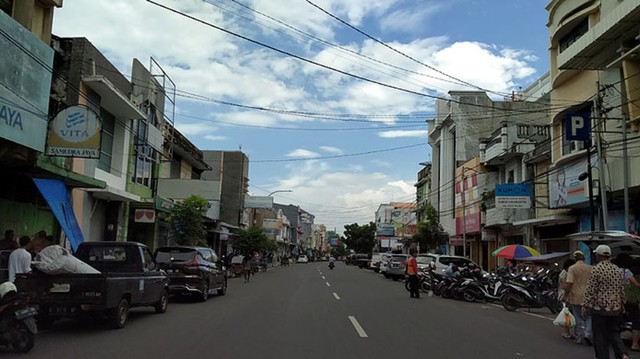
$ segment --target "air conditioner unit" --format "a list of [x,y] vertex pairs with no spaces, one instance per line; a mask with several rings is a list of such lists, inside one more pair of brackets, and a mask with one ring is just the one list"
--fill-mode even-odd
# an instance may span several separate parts
[[583,141],[571,141],[570,146],[570,153],[576,152],[584,149],[585,148],[584,143]]

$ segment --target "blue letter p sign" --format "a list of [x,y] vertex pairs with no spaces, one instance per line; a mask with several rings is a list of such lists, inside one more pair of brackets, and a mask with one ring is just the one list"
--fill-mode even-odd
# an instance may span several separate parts
[[566,139],[569,141],[586,141],[590,140],[590,117],[588,113],[569,113],[565,119],[565,129]]

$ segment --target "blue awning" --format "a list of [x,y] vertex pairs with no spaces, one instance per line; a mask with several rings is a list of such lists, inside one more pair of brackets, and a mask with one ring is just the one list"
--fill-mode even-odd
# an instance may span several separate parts
[[46,179],[32,178],[35,184],[48,204],[68,239],[74,252],[75,252],[80,243],[84,241],[83,235],[76,218],[71,203],[69,193],[63,181],[59,179]]

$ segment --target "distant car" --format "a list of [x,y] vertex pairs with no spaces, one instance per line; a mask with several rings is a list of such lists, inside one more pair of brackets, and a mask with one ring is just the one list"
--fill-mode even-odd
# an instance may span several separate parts
[[408,258],[408,254],[392,254],[385,276],[396,280],[404,278],[406,269],[406,262]]
[[161,269],[165,270],[169,278],[169,289],[172,294],[192,294],[196,295],[200,301],[206,301],[212,292],[216,291],[218,295],[225,295],[227,288],[227,273],[226,269],[213,250],[209,248],[201,247],[176,246],[174,247],[161,247],[156,250],[155,255],[155,259]]
[[475,266],[480,267],[475,263],[467,258],[459,256],[433,254],[430,253],[418,254],[417,259],[419,269],[427,266],[431,263],[435,263],[435,267],[437,272],[441,273],[452,263],[459,267],[471,264]]
[[305,255],[299,255],[297,259],[297,263],[308,263],[309,261],[307,256]]

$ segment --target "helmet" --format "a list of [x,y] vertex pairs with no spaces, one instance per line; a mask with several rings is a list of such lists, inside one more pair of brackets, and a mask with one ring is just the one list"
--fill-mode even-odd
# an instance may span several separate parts
[[12,292],[17,293],[17,288],[12,282],[8,281],[1,284],[0,285],[0,298],[2,298],[6,295]]

